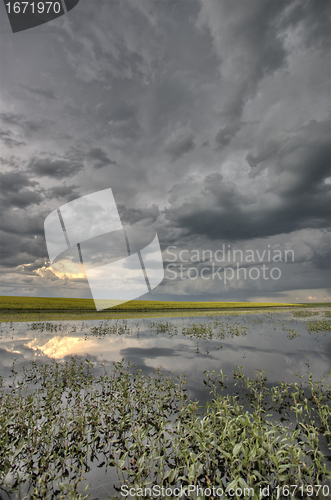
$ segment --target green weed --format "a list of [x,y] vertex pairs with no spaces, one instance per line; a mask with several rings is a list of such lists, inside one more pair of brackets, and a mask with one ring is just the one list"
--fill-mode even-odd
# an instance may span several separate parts
[[[331,447],[331,414],[330,410],[331,388],[330,379],[315,381],[309,373],[305,384],[301,376],[295,385],[283,383],[275,387],[267,388],[265,374],[259,370],[254,378],[246,378],[239,368],[234,374],[237,396],[224,395],[228,379],[221,373],[205,372],[205,385],[210,388],[212,397],[205,408],[185,397],[185,379],[166,377],[158,370],[152,375],[143,375],[141,371],[117,362],[109,374],[103,367],[100,374],[89,360],[79,361],[73,358],[68,362],[39,365],[35,362],[25,366],[23,373],[18,373],[13,366],[10,380],[3,380],[0,395],[0,492],[11,495],[17,491],[22,499],[88,498],[88,486],[82,492],[82,483],[92,464],[105,469],[115,468],[118,474],[117,491],[123,484],[136,488],[156,484],[166,487],[191,484],[203,487],[221,487],[227,492],[234,487],[253,487],[257,499],[260,487],[270,485],[271,498],[276,499],[276,485],[293,484],[301,486],[304,493],[311,484],[325,484],[330,476],[327,467],[327,459],[321,451],[322,439]],[[230,496],[226,492],[224,498],[241,498]]]

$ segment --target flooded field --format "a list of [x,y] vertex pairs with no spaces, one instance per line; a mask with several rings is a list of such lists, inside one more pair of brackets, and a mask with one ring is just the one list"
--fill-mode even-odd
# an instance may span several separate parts
[[[206,386],[206,372],[224,373],[222,385],[225,394],[236,395],[241,374],[246,377],[262,376],[264,386],[272,390],[273,386],[281,384],[296,384],[310,373],[314,380],[329,377],[331,366],[331,326],[330,309],[311,310],[288,310],[271,312],[231,313],[219,315],[209,313],[205,315],[189,316],[178,315],[158,317],[89,321],[39,321],[24,323],[0,323],[0,374],[3,378],[4,393],[9,383],[9,376],[15,372],[18,381],[25,366],[34,361],[34,366],[41,364],[51,364],[53,360],[63,363],[73,357],[83,360],[87,359],[97,374],[105,370],[112,371],[114,362],[123,361],[123,368],[129,363],[141,370],[142,376],[152,375],[159,367],[161,375],[175,380],[176,375],[183,374],[186,379],[186,395],[193,401],[198,400],[200,405],[205,405],[210,398],[210,388]],[[91,486],[91,498],[105,499],[114,493],[114,484],[119,484],[119,479],[113,467],[106,471],[89,463],[90,471],[83,476]],[[327,455],[328,450],[324,442],[321,449]]]
[[331,319],[327,310],[307,311],[291,311],[280,312],[212,315],[184,317],[180,315],[157,318],[107,320],[93,321],[51,321],[23,323],[1,323],[0,328],[0,375],[8,375],[14,359],[18,372],[21,364],[34,360],[45,362],[52,359],[60,360],[70,356],[77,356],[99,364],[104,363],[110,367],[112,363],[123,359],[148,373],[159,367],[166,373],[174,372],[186,375],[191,396],[201,398],[203,370],[221,370],[229,376],[241,365],[246,376],[252,376],[256,370],[263,370],[271,384],[282,381],[295,382],[294,371],[301,375],[309,371],[317,378],[327,375],[331,367],[331,338],[330,329]]

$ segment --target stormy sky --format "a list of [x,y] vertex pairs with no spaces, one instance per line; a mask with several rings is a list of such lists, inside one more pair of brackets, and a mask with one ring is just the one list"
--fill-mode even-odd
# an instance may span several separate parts
[[[44,236],[44,220],[51,211],[76,198],[106,188],[112,188],[123,224],[156,228],[159,237],[165,268],[165,279],[155,290],[143,297],[156,300],[330,301],[330,192],[331,188],[330,119],[330,0],[80,0],[79,4],[64,16],[42,26],[12,34],[2,2],[0,36],[1,245],[2,295],[91,297],[85,277],[79,271],[64,275],[50,266]],[[281,271],[280,279],[243,278],[244,273],[224,283],[224,267],[235,268],[235,260],[217,263],[213,257],[222,247],[262,254],[264,250],[277,251],[293,250],[294,260],[269,263],[267,252],[260,262],[238,262],[245,269],[277,266]],[[213,278],[212,263],[222,270]],[[194,252],[202,258],[194,262],[188,259]],[[205,258],[203,251],[210,250],[212,259]],[[181,264],[186,270],[177,273]],[[201,268],[207,268],[203,278]]]

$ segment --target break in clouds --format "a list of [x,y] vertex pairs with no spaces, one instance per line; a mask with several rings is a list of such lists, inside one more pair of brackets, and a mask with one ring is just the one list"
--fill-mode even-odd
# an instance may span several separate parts
[[330,297],[330,135],[330,18],[331,4],[329,0],[237,0],[143,1],[127,0],[83,0],[65,16],[29,31],[12,34],[5,15],[1,15],[1,107],[0,120],[1,166],[1,258],[3,294],[89,297],[89,287],[78,269],[66,274],[50,268],[44,237],[43,221],[51,211],[80,196],[111,187],[124,225],[155,226],[158,233],[166,267],[173,259],[167,249],[175,246],[180,266],[179,253],[200,255],[198,262],[186,262],[185,278],[191,266],[212,269],[213,259],[201,257],[207,249],[213,256],[223,247],[264,256],[261,261],[243,262],[247,269],[268,264],[267,251],[293,251],[294,260],[279,262],[281,280],[246,280],[241,277],[229,281],[194,279],[173,279],[167,274],[162,284],[147,299],[306,301]]

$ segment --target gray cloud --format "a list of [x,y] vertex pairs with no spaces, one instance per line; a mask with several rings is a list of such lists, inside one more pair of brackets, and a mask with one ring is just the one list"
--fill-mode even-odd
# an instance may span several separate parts
[[317,3],[309,0],[298,0],[290,4],[288,15],[283,21],[287,26],[294,27],[300,26],[303,38],[308,47],[313,46],[320,48],[325,48],[329,51],[330,25],[330,4],[328,0],[321,0]]
[[101,148],[100,147],[96,147],[91,149],[88,153],[88,157],[91,159],[96,161],[95,165],[94,163],[94,168],[98,169],[106,166],[113,165],[117,166],[117,162],[109,159],[106,152]]
[[[329,86],[330,82],[329,47],[329,0],[296,0],[233,2],[222,0],[179,2],[158,2],[125,0],[120,2],[99,1],[97,10],[92,2],[82,2],[70,15],[54,21],[52,38],[39,29],[42,51],[36,51],[35,37],[22,32],[19,37],[2,36],[1,87],[4,110],[1,114],[4,174],[0,178],[3,187],[1,228],[3,232],[4,258],[11,293],[23,286],[17,265],[39,266],[47,256],[43,233],[43,219],[61,204],[106,187],[112,187],[123,223],[143,227],[156,226],[163,250],[169,243],[184,248],[219,246],[225,241],[262,248],[266,241],[295,248],[298,259],[295,265],[286,267],[286,278],[264,293],[282,300],[284,290],[294,286],[303,289],[325,287],[329,258],[326,241],[330,198]],[[182,284],[165,282],[161,288],[168,297],[259,297],[258,285],[234,290],[209,289],[202,282]],[[29,266],[23,276],[49,292],[64,284],[51,274],[38,277]],[[73,295],[77,283],[68,281],[66,288]]]
[[178,136],[171,137],[166,147],[166,151],[170,157],[172,162],[174,162],[181,157],[187,153],[195,148],[194,135],[193,133],[183,134],[180,133]]
[[37,182],[30,179],[27,174],[19,171],[11,171],[7,172],[0,172],[0,183],[2,187],[2,194],[9,192],[17,192],[26,187],[31,186],[36,186]]
[[83,164],[71,161],[66,159],[47,157],[44,158],[40,157],[38,158],[32,158],[29,163],[28,167],[32,174],[37,176],[44,177],[44,176],[56,179],[61,179],[71,177],[75,175],[83,169]]
[[221,82],[223,79],[223,95],[220,99],[220,120],[226,122],[216,136],[216,141],[219,146],[227,146],[240,128],[240,122],[245,102],[255,94],[259,81],[267,75],[271,74],[286,64],[286,58],[287,52],[284,46],[282,34],[282,20],[286,12],[287,2],[265,2],[258,0],[253,0],[248,3],[228,2],[220,2],[216,0],[212,0],[208,2],[201,2],[202,7],[197,22],[198,27],[202,29],[207,28],[213,40],[214,48],[220,62]]
[[[48,260],[47,251],[43,235],[43,227],[38,227],[30,221],[27,221],[24,228],[24,216],[23,211],[18,215],[22,220],[22,228],[10,228],[14,231],[12,233],[6,226],[6,221],[1,222],[1,266],[8,268],[18,268],[16,266],[30,264],[36,262],[40,264],[39,258],[43,261]],[[16,216],[17,221],[17,213]]]
[[218,133],[215,138],[216,144],[217,142],[217,147],[220,148],[224,147],[230,144],[232,137],[240,130],[241,126],[241,122],[234,122],[222,128]]
[[118,209],[122,222],[126,224],[132,225],[138,223],[142,223],[151,224],[155,223],[158,218],[161,214],[159,207],[155,205],[148,207],[136,209],[131,208],[127,208],[124,206],[119,204]]
[[48,121],[44,119],[38,120],[31,120],[26,118],[23,114],[19,114],[13,113],[7,112],[9,113],[0,113],[0,118],[4,124],[12,126],[16,126],[20,130],[21,130],[24,136],[28,137],[32,134],[40,131],[44,129],[47,125]]
[[[166,210],[166,216],[171,222],[193,234],[202,234],[215,239],[219,238],[240,239],[263,237],[283,233],[289,233],[296,230],[311,227],[319,228],[328,227],[330,223],[329,211],[325,208],[331,205],[331,185],[323,182],[330,173],[330,147],[313,144],[309,145],[294,140],[287,150],[283,151],[270,174],[271,180],[269,187],[264,187],[264,193],[241,192],[235,184],[226,182],[221,174],[209,174],[201,183],[192,185],[188,193],[187,185],[179,185],[175,187],[171,197],[172,207]],[[270,204],[270,197],[274,198],[275,202]]]
[[[331,185],[324,182],[331,174],[331,146],[329,138],[329,122],[312,122],[293,133],[284,141],[271,140],[260,145],[253,153],[249,153],[246,158],[253,171],[258,169],[253,177],[267,170],[269,184],[260,184],[262,191],[255,192],[254,183],[245,185],[250,188],[243,191],[233,183],[227,182],[221,174],[209,174],[200,184],[176,185],[169,200],[173,206],[166,211],[166,216],[171,222],[193,234],[203,234],[211,238],[245,239],[290,232],[310,227],[321,228],[330,226],[330,213],[327,208],[331,203]],[[276,200],[270,204],[270,199]]]
[[[43,198],[40,193],[30,190],[24,189],[17,193],[11,193],[5,197],[5,204],[8,204],[13,207],[24,208],[29,207],[27,206],[32,205],[39,204]],[[3,196],[1,201],[3,201]]]
[[19,158],[14,156],[15,155],[12,155],[8,158],[6,158],[0,157],[0,163],[3,165],[5,165],[11,168],[15,168],[19,166]]
[[48,198],[53,199],[63,199],[67,202],[71,201],[77,198],[79,198],[80,194],[79,193],[78,186],[74,185],[62,185],[60,186],[56,186],[47,190],[46,194]]
[[57,97],[55,92],[53,89],[45,88],[46,89],[35,87],[31,87],[23,85],[22,86],[22,87],[29,91],[29,92],[38,96],[39,97],[43,97],[47,99],[51,99],[53,100],[57,99]]
[[9,130],[0,130],[0,139],[6,146],[10,148],[19,147],[25,145],[26,143],[22,141],[19,141],[15,139],[12,137],[13,135],[11,131]]

